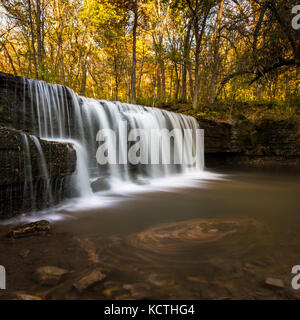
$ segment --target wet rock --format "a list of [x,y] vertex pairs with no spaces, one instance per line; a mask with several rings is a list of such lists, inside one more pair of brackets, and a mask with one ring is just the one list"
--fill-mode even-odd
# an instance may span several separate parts
[[[14,216],[17,214],[42,209],[54,204],[75,192],[74,188],[70,188],[70,181],[72,173],[76,170],[76,152],[71,143],[54,142],[41,139],[36,137],[42,149],[45,162],[47,166],[50,181],[46,178],[43,170],[40,170],[41,166],[41,156],[32,137],[28,134],[28,130],[23,131],[0,126],[0,192],[1,196],[0,207],[0,219]],[[28,173],[30,169],[32,182],[35,192],[28,192],[26,180]],[[21,114],[19,105],[14,105],[19,112],[7,111],[12,114]],[[28,149],[24,146],[24,138],[27,137]],[[24,164],[30,156],[30,162],[25,166]],[[0,113],[0,123],[1,121],[1,111]],[[11,125],[17,125],[18,122],[15,123]],[[29,118],[32,115],[28,114]]]
[[78,292],[81,292],[94,284],[103,280],[107,277],[106,276],[104,273],[103,274],[100,268],[96,268],[94,269],[85,275],[73,284],[73,288],[74,286]]
[[243,271],[244,271],[249,274],[251,275],[255,275],[257,272],[257,266],[250,263],[245,263],[243,267]]
[[103,293],[107,298],[111,298],[115,293],[115,292],[119,292],[123,289],[121,289],[121,285],[115,282],[111,281],[107,281],[103,284],[105,288],[103,291]]
[[108,190],[112,187],[111,186],[108,179],[105,177],[101,177],[91,183],[91,187],[94,193],[95,192],[96,192]]
[[42,220],[34,222],[20,225],[20,226],[15,227],[8,232],[7,237],[12,238],[19,238],[33,235],[50,233],[49,232],[51,231],[51,226],[49,222],[45,220]]
[[149,180],[145,179],[137,178],[134,182],[136,183],[134,184],[141,185],[149,185],[150,184]]
[[73,239],[78,242],[81,248],[87,253],[89,262],[94,263],[95,263],[99,261],[99,257],[97,253],[97,249],[92,241],[87,238],[77,238],[77,237]]
[[34,300],[34,301],[38,300],[42,300],[42,298],[37,296],[32,295],[24,293],[16,293],[16,296],[12,299],[15,300]]
[[284,288],[284,283],[281,279],[269,277],[267,279],[266,277],[265,283],[267,286],[275,288]]
[[245,265],[245,268],[250,269],[255,269],[256,267],[256,266],[250,263],[245,263],[244,267]]
[[191,276],[187,276],[186,279],[193,282],[199,282],[199,283],[203,282],[203,279],[199,278],[200,277]]
[[150,291],[151,289],[152,288],[148,285],[143,283],[136,283],[134,284],[125,284],[123,287],[124,289],[129,291],[131,296],[136,299],[144,299],[151,298],[152,295]]
[[168,281],[160,279],[158,274],[152,273],[148,276],[148,281],[152,284],[156,285],[154,286],[162,287],[166,285]]
[[69,271],[64,269],[53,266],[45,266],[37,269],[36,270],[34,274],[34,280],[41,284],[42,285],[53,286],[58,284],[63,276],[69,273]]

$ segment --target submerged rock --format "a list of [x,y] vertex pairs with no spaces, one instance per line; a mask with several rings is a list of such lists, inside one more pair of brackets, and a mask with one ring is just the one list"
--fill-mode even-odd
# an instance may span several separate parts
[[151,286],[148,285],[143,283],[135,283],[133,284],[124,284],[123,287],[125,290],[129,291],[131,296],[136,299],[149,299],[153,296],[151,290]]
[[17,295],[12,299],[15,300],[35,300],[33,301],[38,300],[42,300],[42,298],[41,297],[28,294],[20,292],[15,294]]
[[19,238],[33,235],[50,233],[49,232],[51,231],[51,227],[50,223],[46,220],[42,220],[34,222],[20,225],[20,226],[15,227],[8,232],[7,237],[12,238]]
[[284,283],[281,279],[269,277],[267,279],[266,277],[265,283],[267,286],[277,288],[284,288]]
[[106,276],[104,273],[103,274],[100,268],[96,268],[94,269],[85,275],[73,284],[73,285],[78,292],[81,292],[94,284],[103,280],[107,277]]
[[58,284],[64,275],[69,273],[69,271],[64,269],[53,266],[45,266],[37,269],[36,270],[34,274],[34,280],[35,280],[42,285],[52,286]]
[[111,186],[109,182],[108,178],[104,177],[101,177],[91,183],[91,187],[94,193],[95,192],[96,192],[108,190],[112,187]]

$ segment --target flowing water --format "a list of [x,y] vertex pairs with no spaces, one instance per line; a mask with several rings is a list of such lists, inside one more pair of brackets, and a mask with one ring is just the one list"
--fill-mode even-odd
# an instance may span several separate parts
[[[300,299],[299,292],[291,288],[291,267],[300,263],[300,218],[299,214],[300,174],[294,171],[252,171],[224,170],[216,174],[208,173],[186,177],[155,180],[151,185],[129,188],[132,184],[120,186],[106,192],[101,203],[93,200],[77,202],[70,200],[36,215],[20,217],[15,222],[44,219],[52,220],[54,233],[48,237],[19,239],[10,244],[0,241],[0,252],[5,252],[0,261],[10,270],[8,284],[12,293],[18,291],[54,299],[92,298],[97,299],[143,299],[148,298],[161,299]],[[62,284],[47,291],[31,279],[34,269],[44,265],[52,265],[75,271]],[[94,266],[101,267],[107,276],[106,280],[79,294],[72,287],[72,283],[86,270]],[[283,280],[284,289],[265,286],[267,276]],[[29,249],[29,254],[24,259],[20,254]]]
[[[30,108],[32,129],[35,135],[45,140],[73,143],[77,156],[77,167],[75,181],[79,197],[92,197],[90,183],[98,178],[108,177],[108,184],[117,186],[121,184],[149,183],[148,179],[168,177],[174,174],[184,174],[190,172],[202,172],[204,165],[203,139],[196,139],[199,126],[196,120],[192,117],[149,107],[137,106],[124,103],[98,100],[77,96],[71,89],[64,87],[26,78],[31,104]],[[128,152],[133,143],[127,145],[127,135],[134,130],[145,130],[147,141],[140,138],[140,158],[145,154],[146,164],[136,163],[131,166]],[[95,156],[99,154],[98,161],[102,159],[106,153],[101,153],[100,146],[112,145],[113,141],[109,136],[103,136],[98,130],[116,132],[115,150],[107,156],[111,160],[116,159],[120,161],[110,161],[100,166]],[[162,130],[171,131],[175,129],[169,150],[160,135]],[[182,144],[173,142],[172,141],[183,137],[185,142],[182,149]],[[176,163],[174,157],[182,157],[183,161]],[[151,159],[156,159],[155,163],[147,164]],[[153,134],[150,139],[150,130]],[[151,140],[152,144],[146,143]],[[33,139],[36,144],[37,139]],[[168,163],[168,158],[172,164]]]
[[[199,127],[195,119],[157,109],[79,97],[70,89],[33,80],[28,80],[32,101],[31,107],[33,133],[31,137],[40,155],[40,174],[49,182],[48,169],[37,135],[43,139],[73,143],[77,156],[77,169],[72,182],[78,191],[78,197],[65,200],[57,205],[38,212],[22,215],[2,223],[0,230],[6,233],[7,225],[42,219],[50,220],[54,227],[52,235],[45,237],[24,239],[9,244],[0,240],[0,252],[6,252],[0,259],[10,272],[8,279],[8,293],[13,294],[20,291],[46,298],[145,299],[158,298],[177,299],[262,299],[279,298],[283,299],[300,298],[299,293],[291,288],[291,267],[300,263],[299,251],[300,247],[300,174],[296,171],[239,171],[235,169],[211,172],[204,170],[203,155],[203,141],[195,165],[164,165],[144,166],[116,165],[98,166],[95,156],[100,143],[96,140],[98,129],[112,129],[118,132],[118,122],[126,120],[129,128],[158,129],[192,129],[192,133]],[[73,271],[63,283],[47,291],[34,281],[31,276],[35,269],[43,265],[53,265]],[[106,280],[81,293],[75,292],[72,285],[83,272],[95,266],[100,267],[107,276]],[[28,137],[23,135],[25,176],[24,192],[34,195]],[[96,192],[92,192],[91,183],[105,176],[110,187]],[[127,150],[123,136],[118,136],[118,156],[123,160],[127,158]],[[273,288],[265,285],[265,279],[270,276],[281,279],[285,288]],[[184,154],[190,158],[194,152],[195,141],[191,138]],[[162,160],[165,156],[164,150],[160,150]]]

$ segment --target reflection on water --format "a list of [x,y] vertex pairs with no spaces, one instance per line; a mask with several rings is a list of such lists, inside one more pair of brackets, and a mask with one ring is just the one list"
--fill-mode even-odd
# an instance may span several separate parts
[[[109,298],[144,299],[148,298],[189,299],[240,299],[300,298],[298,292],[290,288],[292,266],[300,263],[300,217],[299,213],[300,175],[295,173],[247,172],[227,172],[219,175],[212,175],[205,179],[193,179],[186,177],[169,182],[168,186],[160,182],[132,190],[126,190],[126,186],[121,186],[106,194],[109,204],[98,207],[91,202],[87,208],[68,203],[62,208],[57,208],[55,213],[70,217],[55,224],[55,233],[47,242],[49,251],[54,253],[58,250],[54,245],[55,237],[63,234],[87,255],[87,265],[94,264],[100,266],[107,275],[107,280],[75,298]],[[265,279],[270,276],[284,280],[285,288],[273,288],[265,285]],[[52,291],[51,297],[68,298],[71,291],[59,289]],[[76,258],[70,257],[69,263]]]

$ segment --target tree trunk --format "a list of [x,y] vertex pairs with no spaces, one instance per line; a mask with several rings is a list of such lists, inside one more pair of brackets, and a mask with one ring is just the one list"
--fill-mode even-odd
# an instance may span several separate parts
[[164,61],[162,61],[161,64],[161,69],[160,67],[161,72],[161,76],[162,90],[162,103],[164,104],[166,101],[166,91],[165,74],[165,70]]
[[136,38],[138,19],[138,2],[139,1],[135,0],[134,5],[134,15],[133,34],[133,39],[132,58],[132,66],[131,85],[131,102],[132,104],[136,104]]
[[169,101],[172,101],[173,93],[173,68],[171,69],[170,82],[170,87],[169,91],[170,89],[169,96]]
[[114,70],[115,86],[115,98],[116,102],[118,100],[119,86],[118,68],[118,63],[117,59],[118,59],[114,54]]
[[156,73],[156,77],[157,93],[156,95],[158,103],[160,102],[161,98],[161,84],[160,69],[159,64],[157,66]]
[[190,99],[192,100],[194,93],[193,93],[194,91],[193,90],[194,86],[192,74],[193,74],[192,69],[192,64],[190,60],[188,63],[188,69],[189,79]]
[[2,44],[1,44],[8,58],[14,74],[14,76],[17,76],[17,73],[12,59],[7,48],[3,42]]
[[219,60],[219,56],[220,36],[220,23],[222,16],[223,12],[224,0],[221,0],[221,1],[217,17],[216,35],[216,39],[213,42],[213,56],[212,75],[210,89],[209,99],[210,103],[213,103],[215,98],[215,86],[217,78]]
[[37,62],[36,56],[35,41],[35,37],[34,24],[32,16],[32,7],[31,0],[28,0],[28,10],[29,18],[30,32],[31,42],[31,46],[33,61],[34,66],[35,74],[36,79],[39,79],[38,63]]
[[80,90],[80,95],[84,96],[85,92],[86,84],[87,72],[86,61],[84,61],[82,65],[82,76]]
[[178,100],[179,90],[179,81],[180,83],[178,69],[177,63],[174,64],[175,70],[176,82],[175,97],[174,97],[176,101]]
[[190,44],[190,39],[191,25],[191,21],[189,21],[186,36],[185,34],[184,47],[184,55],[183,59],[184,59],[183,63],[182,78],[182,85],[181,100],[183,103],[187,102],[187,72],[189,60]]
[[43,45],[42,41],[43,37],[42,33],[42,17],[41,2],[40,0],[36,0],[36,24],[37,44],[37,48],[38,68],[40,74],[41,72],[42,77],[40,78],[43,78],[44,71],[43,62]]
[[205,12],[205,17],[204,15],[200,34],[199,31],[199,19],[197,13],[194,21],[194,25],[196,42],[195,57],[195,78],[194,91],[193,104],[193,108],[196,109],[197,107],[198,102],[199,86],[200,79],[199,74],[199,69],[200,65],[199,63],[201,42],[203,37],[209,10]]
[[155,65],[153,75],[153,91],[152,106],[156,105],[155,104],[156,98],[156,90],[155,92],[156,84],[156,74],[157,66],[155,62]]

